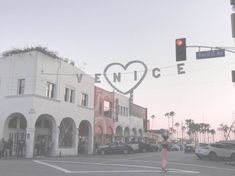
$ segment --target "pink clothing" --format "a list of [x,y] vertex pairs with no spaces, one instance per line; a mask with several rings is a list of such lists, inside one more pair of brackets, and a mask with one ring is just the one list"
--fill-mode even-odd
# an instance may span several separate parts
[[168,152],[167,148],[162,148],[161,155],[161,166],[163,169],[167,169],[167,162],[168,156]]

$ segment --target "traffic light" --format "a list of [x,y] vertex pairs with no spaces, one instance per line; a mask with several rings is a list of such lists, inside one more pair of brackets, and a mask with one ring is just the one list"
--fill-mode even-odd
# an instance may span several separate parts
[[179,38],[181,39],[176,39],[175,43],[176,51],[176,61],[185,61],[186,59],[186,38]]

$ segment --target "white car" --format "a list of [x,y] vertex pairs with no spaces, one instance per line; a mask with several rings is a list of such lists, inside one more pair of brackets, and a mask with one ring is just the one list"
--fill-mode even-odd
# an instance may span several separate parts
[[235,144],[231,143],[219,143],[205,144],[201,143],[196,147],[195,152],[195,154],[199,159],[204,158],[209,158],[211,160],[215,160],[219,158],[229,158],[234,161],[235,159]]

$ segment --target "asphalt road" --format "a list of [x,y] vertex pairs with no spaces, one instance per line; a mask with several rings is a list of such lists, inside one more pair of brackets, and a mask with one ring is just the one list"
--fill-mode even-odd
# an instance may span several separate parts
[[235,166],[225,165],[223,161],[198,160],[194,154],[186,154],[182,152],[169,152],[169,170],[166,174],[161,172],[160,163],[160,153],[141,153],[131,154],[101,155],[57,158],[46,158],[23,159],[19,160],[11,159],[0,160],[0,176],[154,176],[166,175],[181,176],[235,176]]

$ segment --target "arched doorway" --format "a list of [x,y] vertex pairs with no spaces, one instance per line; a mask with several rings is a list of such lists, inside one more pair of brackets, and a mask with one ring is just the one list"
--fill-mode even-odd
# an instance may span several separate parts
[[[26,141],[26,135],[27,121],[25,117],[20,113],[14,113],[9,116],[5,122],[4,129],[4,139],[6,140],[10,140],[12,145],[12,151],[10,151],[10,155],[14,155],[13,156],[17,154],[17,142],[18,144],[19,140],[23,140]],[[25,155],[26,150],[23,154],[24,157]]]
[[127,126],[124,130],[124,134],[125,142],[124,140],[125,143],[129,142],[130,135],[130,131],[128,127]]
[[92,130],[91,125],[89,121],[84,120],[80,123],[79,128],[79,138],[78,149],[78,153],[80,153],[91,154],[92,152]]
[[115,137],[115,141],[122,141],[123,143],[122,139],[123,141],[123,131],[121,126],[117,126],[116,129]]
[[71,118],[64,118],[61,122],[59,128],[59,147],[62,148],[62,147],[71,148],[75,146],[76,132],[76,126],[74,120]]
[[55,136],[56,130],[56,123],[54,119],[51,115],[44,114],[39,116],[35,124],[35,129],[34,148],[34,155],[52,155],[53,152],[55,148],[55,146],[54,144],[56,140],[56,134]]
[[96,137],[95,141],[98,145],[103,144],[103,130],[101,126],[99,125],[95,127],[95,131]]

